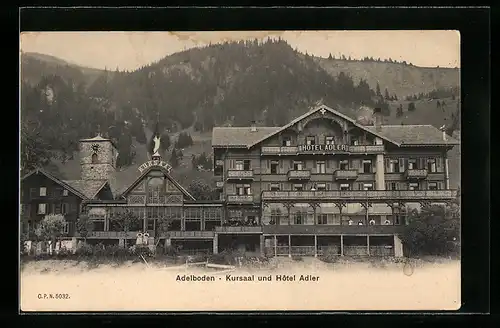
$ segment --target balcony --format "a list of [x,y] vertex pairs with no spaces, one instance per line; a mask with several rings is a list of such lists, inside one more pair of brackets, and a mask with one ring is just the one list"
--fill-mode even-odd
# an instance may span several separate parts
[[425,169],[407,169],[405,172],[405,178],[408,179],[424,179],[427,177],[428,173],[429,172]]
[[350,146],[349,147],[349,153],[358,154],[380,154],[384,152],[385,151],[384,146],[385,145],[352,145]]
[[253,203],[253,195],[228,195],[227,198],[227,202],[230,203],[235,203],[239,204],[246,203]]
[[227,179],[230,180],[253,180],[253,170],[229,170],[227,173]]
[[356,225],[282,225],[265,225],[263,228],[263,234],[282,234],[286,235],[289,234],[308,235],[306,234],[315,235],[313,234],[320,235],[369,235],[367,234],[391,235],[399,233],[404,229],[404,225],[364,225],[362,226]]
[[217,226],[216,228],[215,226],[215,231],[219,233],[262,233],[262,227],[260,226]]
[[356,180],[358,177],[358,170],[336,170],[334,174],[335,179],[338,180]]
[[[137,234],[141,231],[130,231],[126,233],[125,232],[111,231],[93,231],[88,234],[87,238],[92,239],[120,239],[122,238],[133,239],[137,238]],[[154,233],[148,232],[150,236],[150,237],[154,237]]]
[[215,234],[214,235],[214,231],[170,231],[165,234],[166,235],[170,238],[194,238],[196,239],[201,238],[199,239],[206,238],[213,238]]
[[311,172],[308,170],[292,170],[288,172],[288,180],[309,180],[311,177]]
[[262,201],[270,201],[279,202],[285,200],[310,201],[324,201],[328,202],[337,201],[355,202],[371,200],[374,201],[395,201],[399,200],[414,201],[444,201],[451,200],[457,197],[457,190],[377,190],[373,191],[262,191]]
[[[303,154],[326,153],[341,153],[364,154],[379,154],[385,151],[384,145],[352,145],[348,146],[340,145],[326,145],[323,144],[319,145],[314,145],[313,150],[305,150],[298,146],[267,146],[261,147],[261,155],[298,155]],[[339,147],[344,149],[338,149]]]

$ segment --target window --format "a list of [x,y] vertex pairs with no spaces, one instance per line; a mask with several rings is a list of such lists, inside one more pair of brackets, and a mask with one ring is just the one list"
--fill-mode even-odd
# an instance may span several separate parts
[[427,162],[427,167],[428,171],[433,173],[436,172],[437,172],[436,161],[437,160],[433,158],[429,158]]
[[61,212],[63,214],[67,214],[69,212],[69,208],[68,203],[62,203]]
[[395,182],[391,182],[389,183],[390,189],[388,190],[397,190],[397,186]]
[[278,209],[275,208],[271,210],[271,221],[274,223],[278,223],[281,215],[281,211]]
[[251,195],[251,188],[250,184],[244,184],[242,185],[236,185],[236,191],[237,195]]
[[303,168],[303,162],[299,161],[294,161],[293,164],[293,169],[296,170],[302,170]]
[[306,145],[315,145],[315,136],[309,136],[307,137],[306,138]]
[[63,196],[68,196],[68,190],[64,189],[66,190],[63,190]]
[[390,159],[389,162],[388,173],[399,173],[399,161],[396,159]]
[[46,187],[40,187],[39,194],[41,196],[46,196],[47,192],[47,191]]
[[282,145],[285,146],[291,146],[291,138],[289,137],[283,137],[282,141]]
[[247,170],[247,171],[251,169],[250,166],[251,161],[249,160],[244,160],[243,163],[243,170]]
[[320,183],[316,185],[316,190],[321,191],[325,191],[326,189],[326,184],[324,183]]
[[279,183],[271,183],[270,186],[270,190],[273,191],[278,191],[280,190],[280,186]]
[[364,173],[371,173],[372,171],[372,161],[370,160],[363,160],[363,167]]
[[95,154],[92,154],[91,160],[92,164],[97,164],[98,160],[98,155],[94,153]]
[[68,234],[69,232],[69,222],[64,222],[63,224],[63,228],[62,233],[64,234]]
[[61,188],[54,188],[52,192],[52,196],[58,198],[56,197],[61,197],[63,194],[63,189]]
[[303,184],[294,184],[293,186],[293,190],[296,191],[303,191]]
[[30,188],[30,198],[32,199],[38,197],[38,192],[37,188]]
[[408,170],[412,170],[417,169],[417,160],[415,159],[409,159],[408,162]]
[[419,184],[417,183],[409,183],[409,190],[418,190],[419,188]]
[[349,164],[348,160],[343,160],[341,161],[340,162],[340,170],[348,170],[349,168]]
[[428,190],[438,190],[438,186],[437,182],[428,182]]
[[271,161],[270,167],[271,169],[271,174],[276,174],[278,173],[278,169],[279,163],[278,161]]
[[319,214],[318,217],[318,224],[321,224],[326,225],[327,223],[327,214]]
[[294,224],[299,225],[303,224],[304,223],[304,219],[305,215],[304,213],[298,212],[299,213],[295,213],[294,218]]
[[42,203],[40,204],[38,204],[38,212],[36,213],[41,214],[46,214],[46,204]]
[[357,137],[351,137],[351,145],[358,145],[359,143],[359,141]]
[[235,163],[235,169],[238,170],[244,170],[244,161],[242,160],[236,160]]
[[316,165],[317,169],[317,173],[323,174],[326,173],[326,168],[325,161],[317,161]]
[[333,136],[327,136],[325,140],[325,143],[328,144],[326,145],[335,144],[335,140]]
[[153,178],[149,180],[148,185],[148,203],[158,204],[161,203],[160,194],[163,188],[164,179],[160,178]]
[[363,190],[367,191],[372,190],[373,190],[373,184],[371,183],[364,183],[363,186]]
[[340,190],[345,190],[343,191],[347,190],[350,190],[350,185],[348,184],[341,184],[340,186]]

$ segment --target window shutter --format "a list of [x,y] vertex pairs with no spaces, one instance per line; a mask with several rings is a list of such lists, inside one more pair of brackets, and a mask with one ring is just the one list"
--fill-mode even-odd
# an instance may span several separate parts
[[268,183],[268,187],[267,190],[270,190],[271,188],[270,189],[271,185],[272,184]]
[[385,170],[386,172],[390,172],[390,160],[389,158],[385,158]]
[[332,169],[336,170],[334,169],[337,169],[337,160],[333,160],[331,161]]
[[364,173],[364,165],[362,160],[359,160],[359,167],[358,172],[360,173]]
[[279,164],[280,168],[283,168],[283,161],[281,160],[279,160]]
[[405,163],[405,159],[401,158],[399,158],[399,169],[401,173],[405,171],[406,166]]
[[267,163],[267,169],[271,168],[270,167],[270,162],[272,161],[268,160],[266,161]]
[[441,190],[445,189],[444,182],[440,181],[437,183],[437,187],[440,191]]
[[443,158],[441,157],[437,157],[436,160],[436,168],[437,172],[442,172],[444,171],[443,166]]
[[327,159],[325,162],[327,163],[325,164],[327,169],[328,168],[330,167],[330,160]]
[[313,160],[312,162],[313,166],[313,169],[316,169],[317,167],[317,161]]
[[229,162],[230,166],[230,169],[234,169],[235,165],[235,161],[234,160],[230,160]]
[[280,186],[280,190],[284,190],[284,188],[283,183],[280,183],[279,186]]
[[294,166],[293,165],[293,160],[290,160],[289,164],[290,162],[290,170],[293,170]]
[[372,172],[370,173],[376,173],[377,171],[377,160],[373,161],[372,159],[371,162],[371,168]]
[[427,158],[419,158],[419,164],[418,168],[421,169],[427,168],[425,167],[426,159]]

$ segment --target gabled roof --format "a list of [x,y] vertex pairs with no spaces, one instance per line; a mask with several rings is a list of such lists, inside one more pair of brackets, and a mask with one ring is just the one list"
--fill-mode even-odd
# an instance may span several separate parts
[[245,148],[256,141],[261,139],[266,136],[281,129],[280,127],[257,127],[256,131],[252,131],[250,127],[214,127],[212,134],[212,146],[214,147]]
[[283,127],[257,127],[257,132],[252,132],[250,127],[214,127],[212,137],[212,146],[217,147],[240,148],[250,148],[288,128],[312,114],[323,109],[330,112],[335,115],[344,119],[359,128],[398,146],[437,145],[435,146],[452,145],[458,145],[460,141],[448,136],[444,141],[442,131],[431,125],[382,125],[380,129],[377,129],[373,126],[362,125],[355,120],[325,105],[321,105],[298,117]]
[[[391,139],[396,140],[403,146],[408,145],[459,145],[459,141],[452,137],[446,135],[446,141],[443,137],[443,132],[431,125],[382,125],[379,132]],[[375,130],[375,127],[368,127],[369,130]]]
[[78,189],[64,181],[54,176],[45,170],[41,168],[37,168],[29,173],[22,177],[21,180],[22,181],[31,176],[34,174],[38,174],[40,173],[42,174],[56,183],[68,190],[82,199],[88,199],[87,195],[86,195]]
[[120,194],[117,198],[121,197],[125,197],[139,182],[143,180],[143,179],[147,174],[153,170],[158,170],[162,171],[165,175],[185,196],[194,201],[196,200],[188,191],[173,178],[165,168],[157,166],[151,166],[144,171],[127,189]]
[[248,145],[248,149],[249,148],[275,135],[280,132],[285,130],[304,119],[313,114],[321,110],[329,111],[331,113],[342,118],[343,119],[364,130],[373,134],[385,140],[395,144],[399,146],[398,142],[394,141],[379,133],[377,131],[369,130],[363,125],[358,123],[353,119],[346,115],[325,105],[321,105],[307,112],[293,120],[289,123],[275,131],[263,137]]
[[64,182],[78,190],[79,190],[89,199],[93,199],[104,187],[108,182],[107,180],[64,180]]

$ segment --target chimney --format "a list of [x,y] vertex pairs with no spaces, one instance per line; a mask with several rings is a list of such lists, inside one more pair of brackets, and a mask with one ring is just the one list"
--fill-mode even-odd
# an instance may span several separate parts
[[374,114],[375,123],[375,127],[377,131],[380,131],[381,129],[382,121],[382,117],[381,108],[374,108],[373,114]]
[[257,130],[256,123],[257,122],[253,121],[251,123],[251,132],[256,132]]

